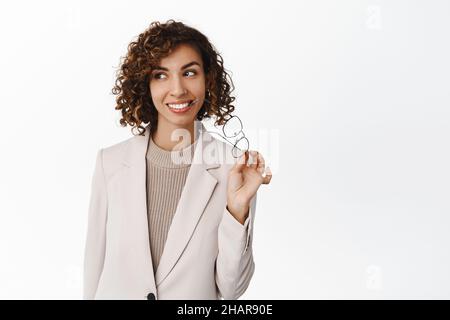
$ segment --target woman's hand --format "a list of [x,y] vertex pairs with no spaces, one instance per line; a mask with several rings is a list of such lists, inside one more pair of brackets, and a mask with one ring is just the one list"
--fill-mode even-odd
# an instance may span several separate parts
[[[227,197],[227,209],[242,225],[249,214],[250,201],[256,193],[261,184],[269,184],[272,177],[272,174],[269,167],[265,168],[264,157],[256,151],[247,151],[237,161],[230,171],[228,176]],[[250,159],[249,154],[252,158],[252,165],[246,166]],[[266,172],[265,176],[262,175]]]

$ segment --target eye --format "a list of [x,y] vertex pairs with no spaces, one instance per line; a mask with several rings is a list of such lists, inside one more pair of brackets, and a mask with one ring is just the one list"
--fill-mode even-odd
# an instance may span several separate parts
[[197,72],[193,70],[189,70],[184,73],[186,74],[190,72],[194,74],[195,76],[197,73]]
[[157,79],[161,79],[161,76],[166,76],[162,73],[154,73],[152,78]]

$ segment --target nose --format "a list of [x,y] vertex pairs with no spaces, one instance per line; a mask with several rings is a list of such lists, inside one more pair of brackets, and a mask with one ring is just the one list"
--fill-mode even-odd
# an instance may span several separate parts
[[181,79],[178,77],[174,77],[171,86],[171,95],[176,98],[183,97],[187,92],[186,88],[184,86],[182,79]]

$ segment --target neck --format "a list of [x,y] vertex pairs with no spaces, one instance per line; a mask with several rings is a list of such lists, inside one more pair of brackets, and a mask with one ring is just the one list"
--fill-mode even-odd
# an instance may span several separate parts
[[159,147],[163,149],[168,151],[177,150],[183,149],[194,143],[195,139],[195,123],[193,122],[186,125],[177,125],[158,119],[158,123],[156,131],[152,135],[153,142]]

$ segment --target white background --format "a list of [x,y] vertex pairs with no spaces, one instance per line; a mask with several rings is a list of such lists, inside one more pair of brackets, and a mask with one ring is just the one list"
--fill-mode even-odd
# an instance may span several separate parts
[[[1,107],[0,140],[0,299],[80,299],[82,292],[82,269],[90,185],[97,150],[131,137],[130,129],[118,126],[119,113],[114,110],[114,96],[110,93],[120,57],[126,55],[126,46],[153,21],[179,20],[204,32],[222,55],[236,87],[236,109],[251,139],[251,147],[263,153],[274,172],[272,183],[259,189],[254,241],[255,275],[243,299],[347,299],[450,298],[450,172],[449,168],[450,80],[450,3],[446,1],[332,1],[171,1],[16,1],[2,4],[0,12],[0,103]],[[270,143],[259,134],[265,131],[270,133]]]

